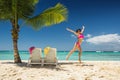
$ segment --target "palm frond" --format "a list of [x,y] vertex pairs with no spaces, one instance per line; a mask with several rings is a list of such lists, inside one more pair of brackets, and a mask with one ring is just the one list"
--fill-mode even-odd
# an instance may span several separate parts
[[[3,0],[0,0],[0,19],[3,20],[7,20],[11,18],[12,12],[11,4],[12,4],[11,0],[5,0],[7,1]],[[7,6],[7,7],[6,8],[6,6]]]
[[48,8],[48,9],[44,11],[40,14],[34,17],[30,18],[27,22],[27,24],[28,24],[32,25],[33,28],[38,29],[44,26],[51,26],[51,25],[60,23],[66,20],[67,20],[67,15],[68,11],[66,7],[63,5],[59,3],[54,7]]
[[40,0],[15,0],[18,2],[16,3],[11,0],[0,0],[0,19],[3,20],[8,20],[12,18],[13,18],[14,14],[13,15],[15,6],[13,6],[13,3],[18,5],[16,6],[17,8],[17,15],[19,19],[26,19],[33,15],[34,9],[35,11],[35,6],[38,2]]

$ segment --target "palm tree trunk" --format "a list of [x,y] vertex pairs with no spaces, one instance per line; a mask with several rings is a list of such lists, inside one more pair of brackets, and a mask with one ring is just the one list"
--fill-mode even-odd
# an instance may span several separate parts
[[19,34],[18,36],[19,30],[19,26],[18,24],[16,29],[15,24],[15,20],[11,20],[12,26],[11,34],[12,36],[13,41],[14,55],[14,62],[17,63],[21,63],[21,59],[19,55],[18,47],[17,42],[18,42],[18,38]]
[[17,44],[17,40],[14,40],[13,38],[13,42],[14,52],[14,62],[17,63],[21,63],[21,59],[20,58],[18,49]]

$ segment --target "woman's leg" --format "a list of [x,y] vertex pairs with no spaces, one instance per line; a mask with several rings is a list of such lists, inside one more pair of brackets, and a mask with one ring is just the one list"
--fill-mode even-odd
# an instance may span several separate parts
[[78,59],[81,64],[81,61],[82,49],[80,45],[78,48],[79,53],[78,55]]
[[68,60],[70,56],[77,48],[77,46],[75,42],[73,49],[68,53],[68,54],[66,58],[66,60]]

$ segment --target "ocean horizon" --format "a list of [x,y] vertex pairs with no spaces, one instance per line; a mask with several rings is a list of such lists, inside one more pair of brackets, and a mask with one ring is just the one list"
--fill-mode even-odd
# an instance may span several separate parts
[[[120,51],[84,51],[83,50],[81,59],[85,61],[120,61]],[[0,50],[0,60],[14,60],[13,50]],[[19,55],[20,53],[21,60],[28,60],[29,58],[29,51],[27,50],[19,50]],[[58,60],[65,60],[67,55],[69,52],[70,51],[57,51],[57,56]],[[78,60],[78,51],[76,51],[70,56],[69,60]],[[44,53],[42,50],[42,57],[44,57]]]

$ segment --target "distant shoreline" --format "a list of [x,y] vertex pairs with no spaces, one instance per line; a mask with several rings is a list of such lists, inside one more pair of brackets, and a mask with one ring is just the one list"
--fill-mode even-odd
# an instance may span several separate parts
[[[120,51],[82,51],[85,52],[120,52]],[[58,52],[69,52],[69,50],[64,50],[66,51],[62,50],[58,50]],[[0,50],[0,52],[4,51],[2,52],[7,51],[13,52],[12,51],[14,50]],[[28,52],[28,50],[18,50],[20,51],[24,51]],[[74,51],[77,52],[79,51]]]
[[[111,51],[113,52],[109,51],[103,52],[97,51],[99,52],[93,51],[83,51],[81,59],[85,61],[87,60],[90,61],[112,61],[110,60],[116,61],[120,61],[120,52],[115,52]],[[13,51],[3,50],[5,51],[0,51],[0,60],[13,60],[14,58],[14,54],[13,56],[14,52]],[[67,55],[69,51],[57,51],[57,54],[58,60],[66,60],[66,55]],[[19,51],[20,56],[22,60],[28,60],[29,56],[29,51],[24,50],[20,50],[22,51]],[[78,60],[78,52],[76,52],[78,51],[74,52],[71,56],[69,60]],[[42,52],[42,57],[44,57],[44,52]]]

